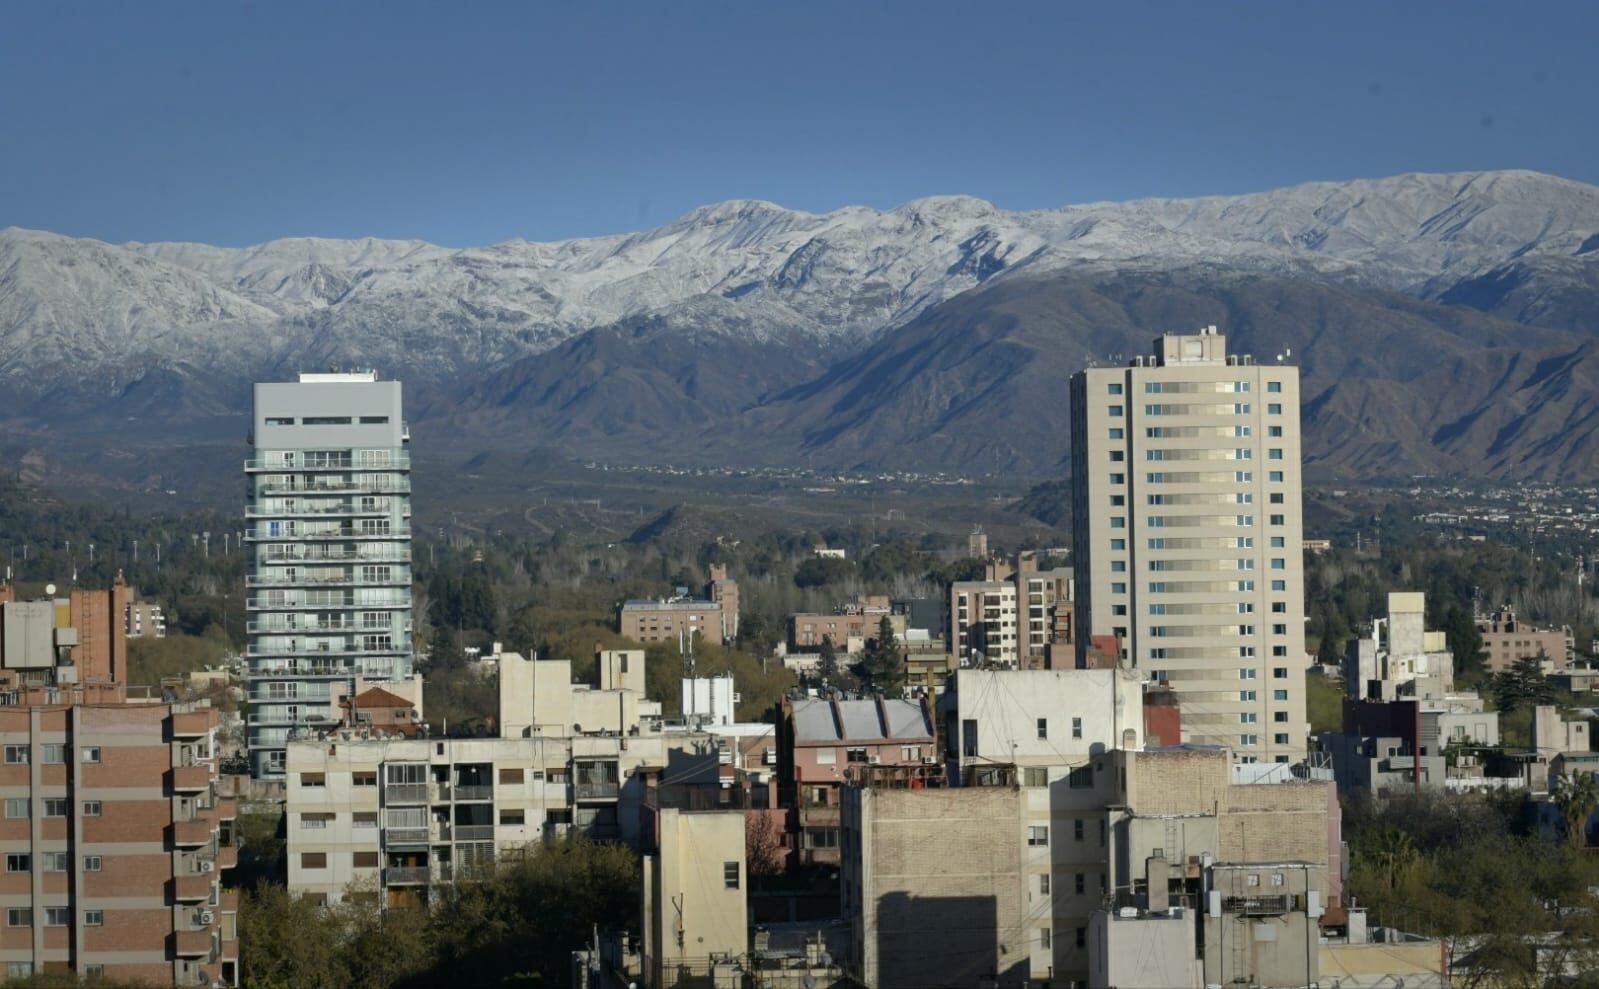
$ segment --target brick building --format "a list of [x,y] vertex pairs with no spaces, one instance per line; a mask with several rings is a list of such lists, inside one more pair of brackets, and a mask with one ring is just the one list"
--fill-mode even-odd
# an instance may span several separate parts
[[1476,622],[1482,641],[1488,669],[1497,672],[1508,668],[1521,658],[1535,658],[1545,661],[1545,671],[1562,670],[1569,666],[1575,650],[1574,638],[1569,626],[1558,629],[1540,628],[1519,618],[1511,606],[1507,605],[1490,615],[1478,618]]
[[631,599],[622,604],[619,617],[619,633],[637,643],[674,642],[697,633],[702,641],[719,644],[735,641],[738,633],[739,595],[737,584],[727,577],[726,566],[713,564],[710,568],[710,580],[705,589],[705,598],[698,599],[688,596],[685,589],[666,599]]

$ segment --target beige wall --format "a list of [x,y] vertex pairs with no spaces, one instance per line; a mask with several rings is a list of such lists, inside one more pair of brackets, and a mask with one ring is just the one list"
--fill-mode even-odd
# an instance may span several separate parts
[[[1299,370],[1289,365],[1231,364],[1214,360],[1087,369],[1072,378],[1075,567],[1079,650],[1092,634],[1121,634],[1128,657],[1141,672],[1167,680],[1181,699],[1184,740],[1229,746],[1243,760],[1295,761],[1306,751]],[[1212,358],[1224,351],[1225,337],[1163,337],[1156,350],[1178,355],[1190,340]]]
[[686,811],[663,809],[658,811],[659,840],[656,851],[644,859],[643,909],[645,936],[645,968],[654,985],[674,985],[680,965],[697,972],[704,969],[712,956],[744,957],[748,946],[747,895],[748,878],[745,867],[745,816],[743,811]]

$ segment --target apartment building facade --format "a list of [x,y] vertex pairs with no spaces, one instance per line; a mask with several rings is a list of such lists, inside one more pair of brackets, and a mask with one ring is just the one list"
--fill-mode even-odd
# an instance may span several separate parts
[[0,875],[0,902],[6,913],[0,930],[0,961],[8,978],[55,973],[183,986],[238,984],[237,894],[222,892],[219,879],[238,859],[231,835],[236,803],[217,792],[216,710],[176,704],[105,704],[0,706],[0,792],[5,804],[0,833],[7,868]]
[[628,639],[643,644],[655,642],[686,642],[697,636],[702,641],[717,644],[731,643],[737,639],[739,624],[739,593],[737,583],[729,578],[725,565],[712,565],[704,598],[693,598],[683,592],[665,599],[631,599],[623,603],[619,613],[619,633]]
[[297,382],[255,385],[251,459],[246,462],[249,496],[246,508],[248,693],[251,705],[247,736],[252,776],[282,778],[287,740],[294,732],[338,723],[337,697],[347,695],[356,675],[375,682],[408,680],[412,672],[411,522],[408,430],[402,418],[401,386],[367,373],[301,374]]
[[1570,628],[1541,628],[1518,617],[1511,606],[1507,605],[1491,614],[1477,618],[1476,625],[1481,636],[1488,669],[1495,672],[1507,669],[1523,658],[1534,658],[1545,662],[1546,671],[1562,670],[1570,666],[1575,650],[1574,636]]
[[1040,669],[1048,667],[1052,648],[1070,640],[1073,624],[1072,609],[1074,572],[1065,568],[1040,570],[1035,553],[1019,553],[1015,566],[991,560],[984,580],[951,582],[949,610],[949,643],[960,664]]
[[1303,758],[1307,747],[1298,368],[1284,364],[1259,365],[1248,355],[1228,355],[1225,338],[1211,326],[1194,335],[1166,335],[1154,341],[1154,355],[1136,358],[1126,367],[1091,367],[1073,376],[1071,383],[1076,633],[1080,661],[1092,636],[1113,634],[1120,640],[1125,660],[1149,679],[1168,683],[1180,698],[1186,740],[1229,747],[1241,761],[1292,762]]

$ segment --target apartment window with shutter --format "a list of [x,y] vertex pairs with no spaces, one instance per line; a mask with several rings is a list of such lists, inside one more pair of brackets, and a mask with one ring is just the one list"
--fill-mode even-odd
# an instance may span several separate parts
[[521,785],[524,781],[524,772],[522,768],[501,768],[498,773],[500,785]]
[[1048,785],[1048,770],[1044,767],[1024,767],[1024,785],[1028,787],[1044,787]]
[[525,811],[521,809],[506,809],[499,812],[499,824],[506,826],[521,826],[525,824]]
[[325,774],[321,772],[304,772],[300,774],[300,783],[302,787],[325,787]]
[[304,869],[325,869],[327,866],[327,858],[326,853],[320,852],[306,852],[301,854],[301,867]]
[[377,773],[374,771],[356,771],[352,773],[352,785],[356,787],[375,787],[377,784]]
[[357,812],[353,814],[352,824],[354,828],[376,828],[378,823],[377,818],[378,816],[376,812]]
[[1047,826],[1028,826],[1028,846],[1048,846],[1048,832],[1049,830]]
[[724,886],[728,889],[738,889],[740,882],[740,863],[736,861],[724,862]]
[[352,858],[352,864],[354,868],[377,868],[379,865],[379,853],[375,851],[358,851],[353,853]]

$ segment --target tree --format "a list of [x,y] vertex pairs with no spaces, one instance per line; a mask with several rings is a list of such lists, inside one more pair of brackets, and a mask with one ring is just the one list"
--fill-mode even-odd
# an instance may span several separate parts
[[781,873],[785,864],[786,852],[783,846],[781,833],[772,817],[762,811],[746,815],[746,847],[747,873],[752,876],[767,876]]
[[847,560],[834,557],[813,557],[804,561],[796,568],[793,579],[796,586],[802,589],[841,583],[853,576],[855,567]]
[[879,623],[878,634],[869,644],[860,669],[860,675],[871,687],[884,693],[896,693],[906,680],[904,656],[889,616],[884,615]]
[[1445,617],[1444,624],[1447,645],[1453,657],[1455,677],[1469,676],[1479,674],[1484,670],[1486,658],[1482,637],[1473,617],[1457,604],[1452,604]]
[[830,681],[835,680],[838,675],[838,653],[830,635],[824,635],[820,648],[820,664],[823,675]]
[[1493,675],[1488,688],[1500,711],[1511,712],[1522,706],[1533,707],[1552,702],[1555,697],[1555,690],[1544,675],[1537,659],[1528,657],[1517,660],[1512,666]]
[[1586,824],[1599,801],[1599,783],[1591,773],[1574,773],[1558,777],[1552,797],[1562,816],[1568,840],[1574,848],[1586,847]]

